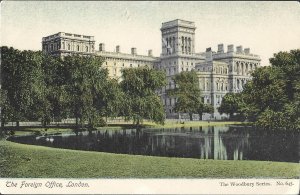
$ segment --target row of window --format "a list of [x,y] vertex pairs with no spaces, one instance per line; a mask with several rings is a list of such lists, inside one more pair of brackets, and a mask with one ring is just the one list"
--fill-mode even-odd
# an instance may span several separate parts
[[[62,44],[62,48],[61,46],[60,42],[56,43],[52,43],[51,42],[50,47],[49,49],[49,45],[44,44],[44,50],[47,51],[51,51],[49,52],[60,50],[61,48],[64,50],[66,49],[72,51],[73,51],[72,47],[70,43],[67,44],[67,48],[65,47],[65,43],[63,41]],[[79,51],[89,52],[89,46],[84,46],[80,47],[80,45],[76,45],[75,47],[76,51],[81,52]],[[94,51],[94,47],[92,44],[91,49],[92,53]]]
[[111,61],[115,64],[113,65],[117,65],[121,62],[123,64],[124,64],[123,62],[127,63],[125,62],[129,62],[128,63],[135,61],[133,62],[140,64],[146,63],[150,63],[152,64],[153,63],[146,61],[138,60],[132,59],[134,60],[127,59],[117,58],[109,57],[104,57],[104,58],[106,61],[110,61],[111,63]]

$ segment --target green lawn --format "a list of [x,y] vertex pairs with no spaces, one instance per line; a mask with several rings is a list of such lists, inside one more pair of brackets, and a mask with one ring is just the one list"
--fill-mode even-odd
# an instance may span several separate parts
[[186,159],[180,158],[153,157],[103,153],[50,148],[40,146],[36,146],[13,143],[2,139],[0,142],[0,178],[6,177],[55,178],[126,178],[218,178],[299,178],[300,169],[300,165],[296,163],[269,162],[249,161],[233,161],[211,160]]

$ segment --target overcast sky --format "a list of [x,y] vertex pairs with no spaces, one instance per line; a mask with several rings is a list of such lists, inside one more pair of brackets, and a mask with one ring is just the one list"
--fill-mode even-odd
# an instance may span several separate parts
[[300,48],[300,2],[294,2],[173,2],[146,2],[99,2],[95,1],[87,2],[76,1],[70,2],[48,1],[6,1],[1,3],[1,45],[12,46],[18,49],[40,50],[42,37],[59,32],[65,32],[95,36],[97,48],[100,42],[105,42],[106,50],[114,51],[116,45],[120,45],[122,52],[130,53],[130,47],[136,47],[138,54],[147,54],[147,49],[153,49],[154,56],[159,56],[161,49],[161,37],[160,28],[162,22],[179,19],[194,21],[196,26],[196,52],[204,52],[208,46],[217,51],[217,44],[224,43],[225,47],[230,44],[241,45],[245,48],[250,47],[252,53],[260,55],[262,59],[262,65],[270,64],[268,60],[275,53],[279,51],[288,51],[292,49]]

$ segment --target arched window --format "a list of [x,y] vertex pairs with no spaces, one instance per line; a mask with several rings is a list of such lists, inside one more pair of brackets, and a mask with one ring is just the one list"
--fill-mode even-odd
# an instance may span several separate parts
[[68,44],[68,50],[70,50],[70,44]]
[[88,52],[88,46],[86,46],[86,52]]
[[79,45],[77,45],[77,51],[81,50],[80,49]]

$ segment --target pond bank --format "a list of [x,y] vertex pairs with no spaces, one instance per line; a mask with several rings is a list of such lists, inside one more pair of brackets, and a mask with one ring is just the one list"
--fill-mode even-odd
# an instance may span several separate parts
[[296,163],[257,161],[237,161],[207,160],[174,158],[143,156],[128,155],[122,154],[114,154],[98,152],[79,151],[73,150],[52,148],[14,143],[0,139],[0,177],[11,177],[50,178],[144,178],[236,178],[299,178],[300,165]]
[[[183,123],[178,122],[170,120],[167,120],[165,124],[163,125],[156,124],[151,122],[145,122],[142,127],[143,128],[170,128],[191,127],[195,127],[204,126],[202,127],[211,126],[231,125],[238,124],[249,124],[249,123],[233,121],[186,121]],[[41,127],[20,127],[18,131],[14,129],[14,135],[20,136],[24,135],[41,134],[45,134],[45,133],[49,134],[62,133],[73,132],[72,128],[64,127],[65,128],[57,127],[48,127],[46,131],[45,132],[45,128]],[[97,130],[116,130],[129,128],[133,128],[135,127],[131,124],[127,123],[115,123],[111,124],[108,124],[108,126],[102,127],[98,127]],[[7,130],[10,130],[10,127],[6,127]]]

